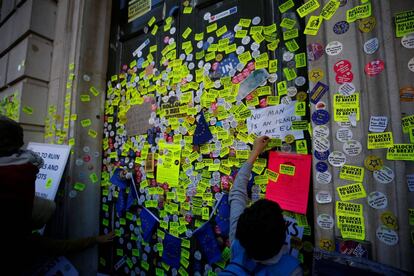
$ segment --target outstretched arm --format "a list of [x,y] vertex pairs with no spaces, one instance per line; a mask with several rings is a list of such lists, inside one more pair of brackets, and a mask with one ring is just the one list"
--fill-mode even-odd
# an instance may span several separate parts
[[256,139],[253,145],[253,148],[247,161],[243,165],[240,169],[237,175],[234,183],[229,195],[230,209],[230,229],[229,234],[230,242],[232,243],[235,237],[238,219],[243,212],[246,207],[248,199],[247,192],[247,186],[252,168],[255,161],[260,154],[266,146],[269,141],[269,137],[265,136],[261,136]]

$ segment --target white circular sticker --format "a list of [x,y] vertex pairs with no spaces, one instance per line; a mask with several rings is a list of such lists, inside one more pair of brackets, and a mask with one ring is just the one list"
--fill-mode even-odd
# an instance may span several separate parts
[[320,204],[324,204],[331,203],[332,201],[332,197],[330,192],[328,191],[319,191],[316,195],[316,201]]
[[346,162],[346,158],[345,154],[339,151],[334,151],[331,153],[330,154],[328,158],[328,161],[332,166],[337,167],[342,167]]
[[337,122],[338,126],[341,127],[345,127],[350,128],[352,126],[351,122],[347,121],[349,122]]
[[413,49],[414,47],[414,33],[410,33],[412,34],[409,34],[405,36],[401,39],[401,43],[403,46],[404,47],[409,49]]
[[352,130],[349,128],[340,128],[339,130],[338,128],[336,135],[336,139],[341,142],[345,142],[351,140],[353,136]]
[[372,208],[377,209],[383,209],[387,207],[387,203],[388,204],[386,195],[378,191],[374,191],[369,194],[367,198],[368,203]]
[[325,51],[328,55],[333,56],[340,54],[343,48],[343,46],[341,42],[337,41],[333,41],[329,43],[328,43],[325,49]]
[[334,224],[334,222],[333,217],[327,214],[320,214],[317,219],[317,222],[319,226],[323,229],[327,229],[328,230],[333,228]]
[[386,244],[390,246],[396,245],[398,243],[399,237],[398,239],[398,234],[393,230],[390,229],[383,225],[381,225],[377,228],[376,233],[376,235],[379,240]]
[[258,16],[257,16],[252,19],[252,23],[253,25],[257,25],[261,22],[261,18]]
[[348,96],[353,94],[356,90],[356,88],[354,84],[350,82],[348,83],[343,83],[338,89],[338,91],[340,94]]
[[414,58],[411,58],[409,62],[408,63],[408,67],[411,72],[414,72]]
[[379,40],[376,38],[371,38],[373,39],[369,39],[364,45],[364,50],[366,54],[372,54],[376,52],[378,50],[379,46]]
[[313,134],[315,138],[325,138],[329,137],[329,134],[330,132],[328,127],[324,125],[317,125],[313,130]]
[[315,138],[313,142],[314,148],[314,150],[321,152],[325,152],[325,151],[329,150],[330,146],[330,141],[327,139],[323,137],[319,137],[321,138]]
[[362,146],[360,142],[355,140],[348,140],[350,141],[346,141],[343,146],[343,150],[347,155],[351,156],[355,156],[359,155],[362,151]]
[[373,172],[374,179],[378,182],[382,184],[387,184],[393,181],[395,176],[395,175],[392,169],[388,167],[384,166],[379,170],[377,170]]
[[324,172],[317,172],[316,175],[316,179],[318,183],[323,184],[329,184],[331,182],[332,176],[330,172],[328,171]]

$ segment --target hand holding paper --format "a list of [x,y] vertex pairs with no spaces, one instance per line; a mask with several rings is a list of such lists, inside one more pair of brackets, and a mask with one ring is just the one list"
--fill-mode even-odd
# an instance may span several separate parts
[[258,156],[261,154],[266,147],[268,143],[270,140],[268,136],[260,136],[255,139],[253,146],[253,148],[247,161],[248,162],[251,164],[253,164]]

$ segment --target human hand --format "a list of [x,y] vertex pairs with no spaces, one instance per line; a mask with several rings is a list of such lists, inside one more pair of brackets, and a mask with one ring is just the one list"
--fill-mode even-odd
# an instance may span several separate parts
[[96,237],[96,242],[99,243],[99,244],[112,242],[115,236],[116,236],[114,232],[115,231],[111,231],[111,232],[105,235],[100,235]]
[[270,139],[268,136],[259,136],[261,137],[257,137],[254,142],[252,151],[251,152],[248,161],[248,163],[249,161],[252,165],[256,159],[263,151],[266,147]]

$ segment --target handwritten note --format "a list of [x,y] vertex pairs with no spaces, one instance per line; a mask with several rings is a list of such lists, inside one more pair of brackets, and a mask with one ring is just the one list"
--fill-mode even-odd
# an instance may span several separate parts
[[303,131],[299,130],[292,130],[292,122],[299,121],[301,120],[301,117],[295,115],[295,107],[296,101],[292,101],[289,105],[279,104],[281,105],[272,106],[260,109],[252,110],[252,116],[247,119],[247,124],[249,133],[253,133],[259,136],[264,135],[274,138],[284,139],[286,135],[294,135],[295,139],[303,139]]

